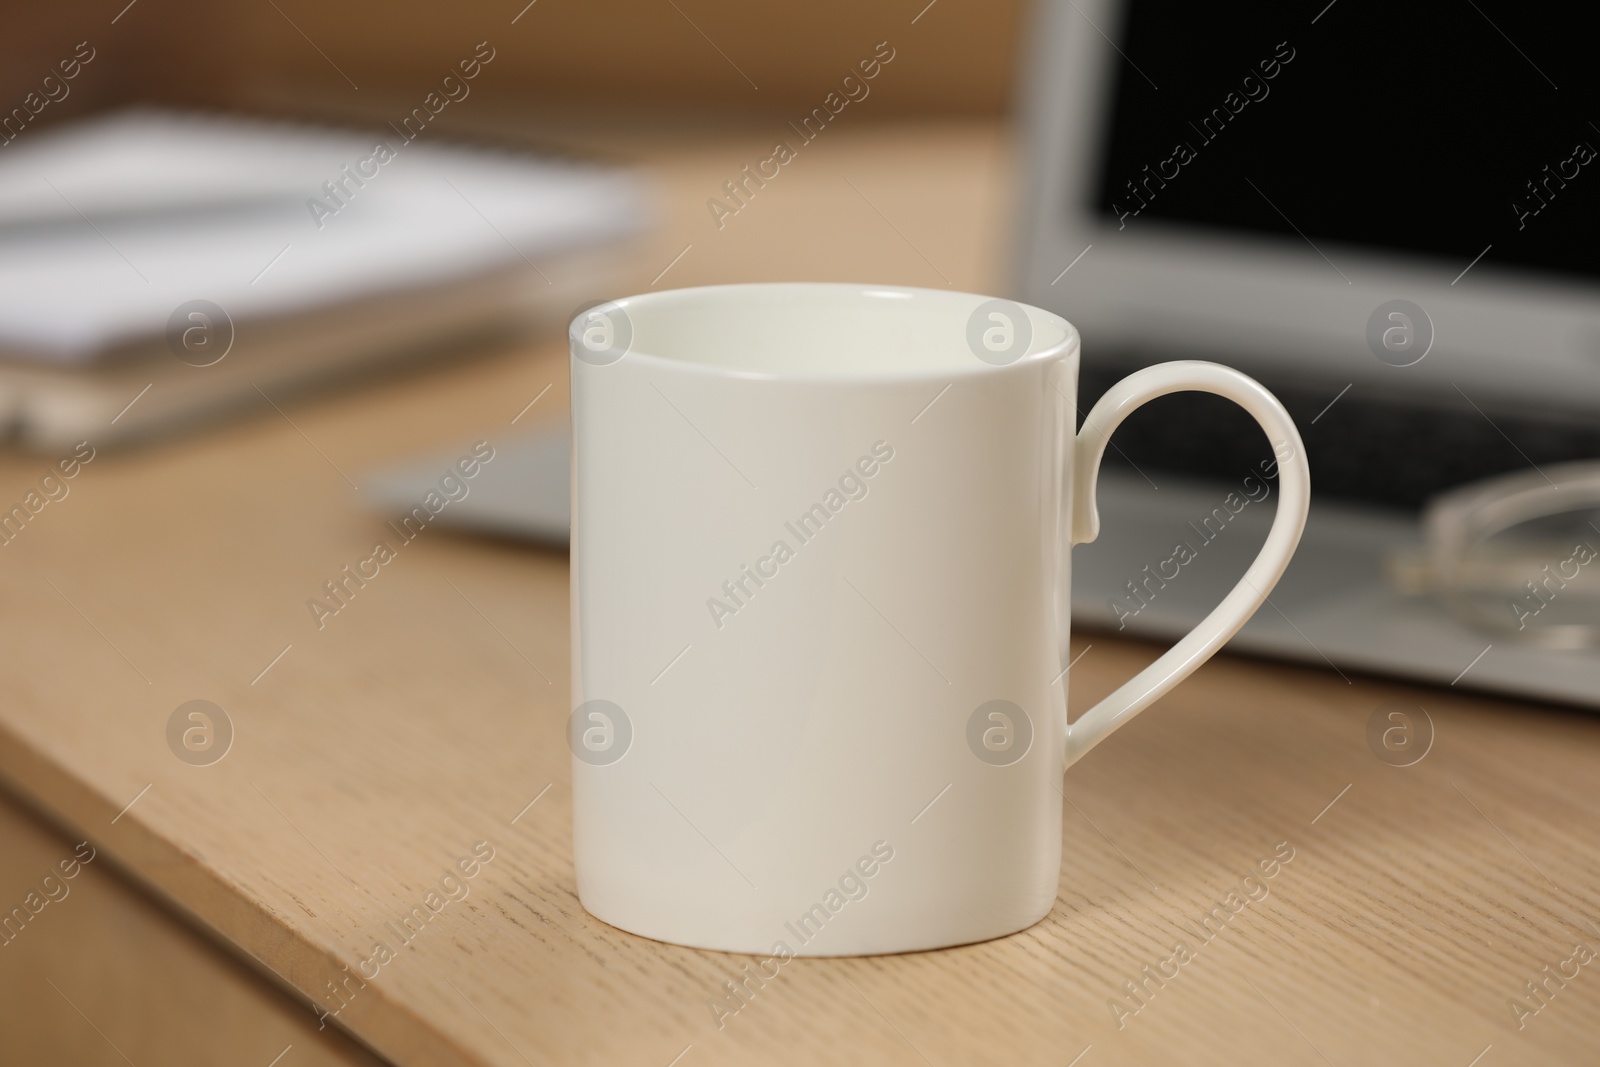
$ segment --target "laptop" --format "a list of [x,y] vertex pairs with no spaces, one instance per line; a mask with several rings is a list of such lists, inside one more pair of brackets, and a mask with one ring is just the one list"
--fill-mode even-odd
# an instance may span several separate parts
[[[1296,560],[1265,606],[1229,647],[1353,672],[1358,670],[1600,707],[1600,657],[1593,651],[1549,651],[1461,622],[1434,597],[1402,593],[1389,575],[1419,546],[1418,511],[1436,494],[1487,476],[1600,457],[1600,132],[1585,111],[1600,85],[1583,45],[1600,25],[1594,12],[1565,7],[1539,15],[1462,5],[1384,5],[1358,0],[1192,6],[1159,0],[1053,0],[1037,8],[1024,99],[1025,186],[1016,260],[1016,296],[1069,317],[1085,335],[1082,408],[1129,369],[1175,357],[1215,358],[1252,373],[1285,401],[1304,435],[1313,482],[1313,514]],[[1222,530],[1207,521],[1229,489],[1244,492],[1268,446],[1246,417],[1216,398],[1187,395],[1158,400],[1125,422],[1109,460],[1123,469],[1102,483],[1103,538],[1075,550],[1073,613],[1078,623],[1167,641],[1196,623],[1241,574],[1263,538],[1273,501],[1251,502]],[[1164,563],[1179,542],[1196,546],[1197,558],[1154,596],[1129,596],[1128,581]]]
[[[1383,6],[1364,0],[1193,6],[1159,0],[1047,0],[1034,10],[1022,98],[1023,181],[1011,296],[1069,317],[1086,338],[1079,399],[1083,411],[1126,372],[1172,358],[1214,358],[1252,373],[1284,400],[1304,435],[1314,484],[1311,517],[1300,551],[1276,591],[1228,647],[1351,675],[1362,672],[1600,708],[1600,653],[1543,649],[1461,621],[1434,596],[1404,591],[1391,575],[1419,552],[1421,507],[1440,492],[1492,475],[1600,457],[1600,132],[1582,108],[1599,97],[1600,71],[1587,56],[1600,16],[1571,9],[1547,16],[1462,5]],[[1178,395],[1148,404],[1117,432],[1100,487],[1103,537],[1073,550],[1075,626],[1165,642],[1180,636],[1211,610],[1244,571],[1266,535],[1277,487],[1259,474],[1270,449],[1250,418],[1214,396]],[[503,487],[481,486],[453,520],[560,544],[566,521],[566,436],[558,430],[505,449],[495,471]],[[379,494],[407,507],[438,466],[382,471]],[[1192,547],[1177,579],[1134,587],[1151,569],[1170,575],[1176,545]]]

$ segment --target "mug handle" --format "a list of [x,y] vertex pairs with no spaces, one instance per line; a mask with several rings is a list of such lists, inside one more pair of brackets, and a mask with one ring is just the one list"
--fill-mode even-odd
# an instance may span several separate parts
[[1210,362],[1178,361],[1155,365],[1133,373],[1112,387],[1091,410],[1074,441],[1071,534],[1073,545],[1095,541],[1101,527],[1095,499],[1098,472],[1110,435],[1133,410],[1158,397],[1180,391],[1204,391],[1230,399],[1250,413],[1266,433],[1278,463],[1280,498],[1265,544],[1243,577],[1214,610],[1174,646],[1069,726],[1065,746],[1065,763],[1069,766],[1195,670],[1233,636],[1262,604],[1287,567],[1303,533],[1309,506],[1310,483],[1302,439],[1283,405],[1257,381],[1233,369]]

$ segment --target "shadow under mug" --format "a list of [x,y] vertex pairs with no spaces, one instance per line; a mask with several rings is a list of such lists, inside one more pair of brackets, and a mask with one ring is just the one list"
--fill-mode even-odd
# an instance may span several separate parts
[[[572,321],[573,508],[572,551],[574,853],[580,899],[589,912],[613,926],[665,942],[774,957],[887,953],[947,947],[1017,932],[1044,918],[1055,900],[1061,861],[1061,773],[1069,765],[1213,655],[1262,603],[1290,560],[1305,523],[1310,484],[1301,439],[1282,405],[1252,378],[1213,363],[1173,362],[1139,370],[1108,391],[1075,433],[1079,338],[1072,324],[1043,310],[966,293],[848,284],[753,284],[666,291],[596,305]],[[1110,433],[1139,404],[1184,389],[1232,398],[1260,422],[1275,453],[1282,493],[1267,542],[1240,582],[1190,634],[1068,728],[1066,706],[1070,546],[1096,538],[1095,478]]]

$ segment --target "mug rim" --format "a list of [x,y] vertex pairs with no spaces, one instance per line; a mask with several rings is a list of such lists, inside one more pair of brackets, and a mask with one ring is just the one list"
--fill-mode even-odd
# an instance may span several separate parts
[[639,293],[600,302],[581,310],[568,324],[569,349],[575,362],[589,362],[576,355],[579,322],[595,307],[613,305],[623,309],[732,293],[775,292],[787,289],[815,292],[830,290],[858,297],[890,295],[939,300],[977,301],[1004,300],[1058,325],[1063,338],[1008,363],[996,364],[974,357],[970,367],[934,367],[860,372],[761,370],[660,355],[629,347],[618,360],[635,360],[655,369],[725,379],[825,385],[917,383],[958,380],[1011,371],[1075,357],[1081,350],[1081,335],[1068,319],[1033,304],[962,290],[850,282],[785,281],[724,283]]

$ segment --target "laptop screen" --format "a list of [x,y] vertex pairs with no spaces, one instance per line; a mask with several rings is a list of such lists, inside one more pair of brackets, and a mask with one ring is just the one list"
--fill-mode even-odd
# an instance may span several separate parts
[[1600,32],[1600,10],[1591,5],[1486,0],[1398,5],[1372,0],[1322,0],[1289,6],[1257,0],[1223,6],[1128,0],[1123,28],[1098,27],[1116,38],[1114,105],[1103,143],[1093,211],[1122,227],[1173,226],[1242,231],[1332,251],[1340,242],[1432,257],[1448,266],[1484,264],[1594,279],[1600,274],[1600,69],[1592,54]]

